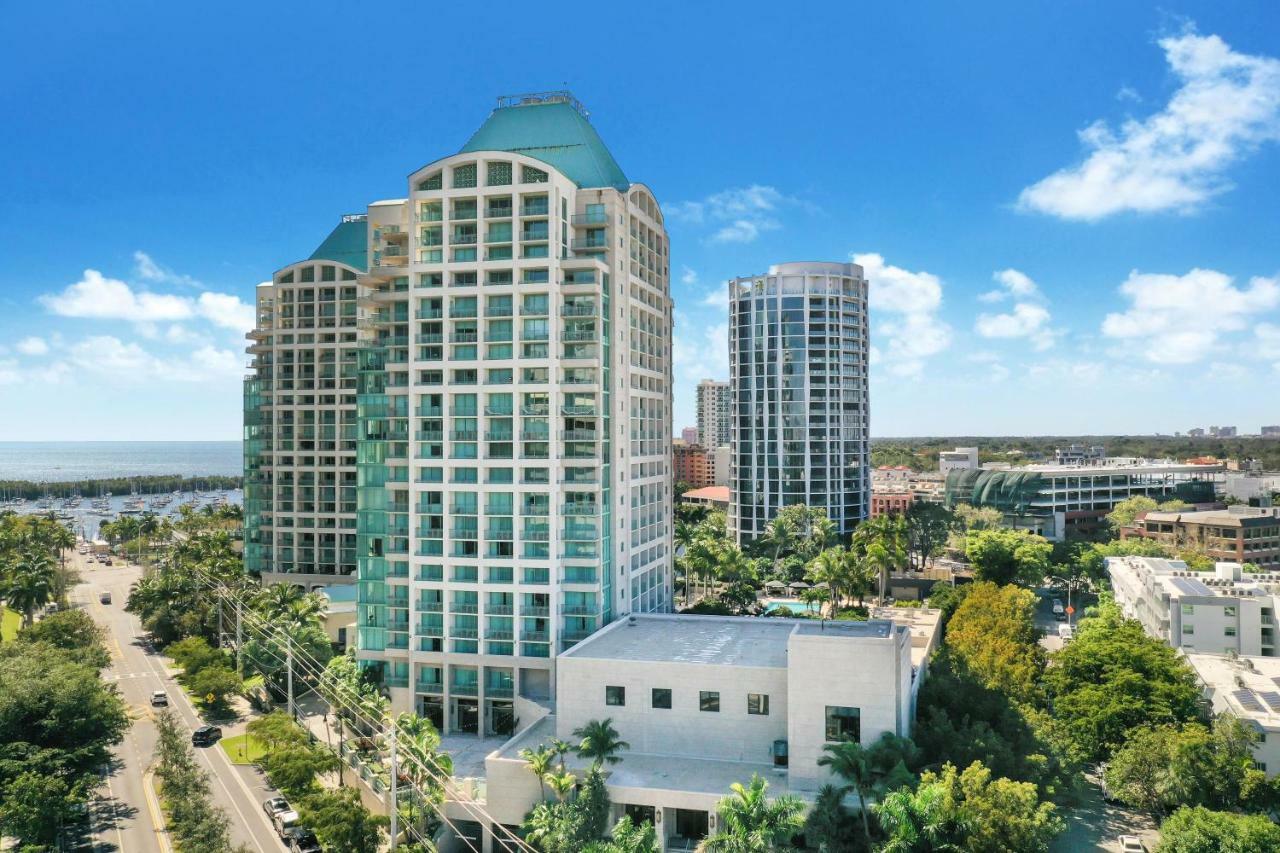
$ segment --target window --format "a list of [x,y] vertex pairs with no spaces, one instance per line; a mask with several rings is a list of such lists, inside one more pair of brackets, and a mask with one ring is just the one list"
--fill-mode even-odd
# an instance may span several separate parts
[[1189,615],[1194,613],[1194,606],[1189,604],[1182,604],[1181,607],[1181,612],[1185,615]]
[[769,696],[766,694],[756,694],[752,693],[747,695],[747,713],[750,715],[769,715]]
[[1194,635],[1194,625],[1182,625],[1182,635]]
[[658,709],[671,709],[672,705],[672,693],[671,689],[663,688],[652,688],[652,698],[651,703],[653,708]]
[[825,719],[825,740],[831,742],[851,741],[856,743],[860,741],[860,709],[846,706],[826,706]]
[[1237,608],[1234,606],[1225,606],[1224,609],[1224,615],[1227,617],[1237,617]]
[[718,691],[700,691],[699,696],[699,709],[703,712],[719,712],[720,708],[720,695]]
[[611,706],[625,706],[625,688],[622,686],[606,686],[605,691],[605,697],[606,705]]
[[1236,627],[1232,626],[1224,627],[1224,632],[1225,636],[1233,637],[1237,635],[1237,631]]

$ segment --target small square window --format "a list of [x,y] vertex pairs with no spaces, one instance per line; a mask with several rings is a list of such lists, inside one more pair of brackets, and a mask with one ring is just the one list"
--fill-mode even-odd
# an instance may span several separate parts
[[1194,606],[1189,604],[1181,604],[1181,612],[1188,615],[1194,613]]
[[699,696],[699,709],[703,712],[719,712],[720,708],[720,695],[718,691],[700,691]]
[[606,706],[625,706],[625,688],[622,686],[606,686],[605,691]]
[[1237,636],[1237,631],[1236,627],[1232,626],[1228,626],[1224,628],[1224,632],[1225,636],[1232,637]]
[[1224,609],[1224,615],[1228,617],[1237,617],[1237,608],[1234,606],[1225,606]]
[[769,696],[766,694],[753,694],[748,694],[747,701],[747,713],[750,715],[769,715]]
[[652,707],[656,709],[671,709],[672,705],[672,693],[671,689],[665,688],[652,688]]
[[860,742],[860,708],[841,706],[826,706],[825,713],[825,740],[829,742],[840,742],[845,741]]
[[1194,635],[1194,625],[1183,625],[1181,631],[1183,635]]

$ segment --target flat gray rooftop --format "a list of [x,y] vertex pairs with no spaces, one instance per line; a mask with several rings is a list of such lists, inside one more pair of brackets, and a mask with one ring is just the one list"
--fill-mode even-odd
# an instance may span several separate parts
[[576,645],[561,657],[668,662],[771,668],[785,668],[787,664],[787,641],[794,631],[808,636],[822,634],[853,639],[884,638],[889,636],[893,625],[884,619],[865,622],[820,622],[777,618],[636,614],[633,622],[623,619]]

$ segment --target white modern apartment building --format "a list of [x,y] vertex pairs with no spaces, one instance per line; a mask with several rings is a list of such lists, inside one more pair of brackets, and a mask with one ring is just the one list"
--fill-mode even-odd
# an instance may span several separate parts
[[728,382],[705,379],[697,385],[697,403],[696,407],[698,443],[706,448],[711,449],[729,445],[731,439],[730,390]]
[[939,611],[889,608],[875,610],[870,621],[857,623],[746,617],[642,615],[615,623],[559,657],[556,713],[539,719],[486,759],[487,811],[501,824],[517,825],[540,796],[539,784],[518,752],[558,737],[576,743],[573,731],[588,721],[609,718],[629,747],[609,769],[608,784],[615,819],[623,814],[654,823],[665,849],[686,850],[717,827],[716,805],[734,782],[746,783],[756,773],[768,779],[771,795],[794,793],[809,801],[832,775],[816,763],[825,745],[847,739],[870,745],[886,731],[905,736],[911,733],[918,690],[937,639]]
[[283,267],[256,290],[256,327],[248,334],[251,374],[245,379],[245,563],[248,570],[260,574],[264,582],[290,582],[311,590],[355,581],[357,524],[356,475],[356,382],[357,350],[370,335],[359,328],[358,307],[366,265],[367,226],[363,215],[345,217],[308,259]]
[[949,508],[961,503],[1000,509],[1008,525],[1033,531],[1053,541],[1062,541],[1073,529],[1084,534],[1104,523],[1104,518],[1121,500],[1140,495],[1160,500],[1179,499],[1192,504],[1214,503],[1217,488],[1223,479],[1224,465],[1140,461],[1129,464],[1070,466],[1048,464],[950,471],[946,476],[945,494]]
[[[355,279],[356,334],[342,353],[347,406],[354,406],[354,483],[355,555],[358,571],[357,630],[359,659],[378,669],[396,710],[417,710],[445,732],[510,733],[517,701],[552,699],[556,656],[603,626],[630,613],[665,612],[671,607],[671,313],[668,242],[658,202],[644,185],[629,181],[588,120],[584,108],[566,92],[505,98],[459,152],[433,161],[410,174],[404,198],[373,202],[360,222],[366,265],[347,264]],[[286,267],[269,288],[276,317],[299,272]],[[276,516],[271,546],[283,553],[282,525]],[[276,443],[282,423],[276,406]]]
[[1239,563],[1220,562],[1213,573],[1190,571],[1183,561],[1141,557],[1108,557],[1106,563],[1116,601],[1125,615],[1140,622],[1149,634],[1187,653],[1224,654],[1276,657],[1277,597],[1280,592],[1280,573],[1244,574]]
[[939,451],[939,469],[943,476],[954,470],[976,470],[979,466],[979,449],[975,447],[958,447],[951,451]]
[[1228,713],[1252,727],[1259,737],[1252,752],[1256,766],[1270,777],[1280,774],[1280,658],[1245,656],[1240,657],[1192,653],[1185,657],[1203,687],[1204,697],[1215,715]]
[[773,265],[766,274],[729,281],[729,338],[732,415],[730,524],[740,544],[758,537],[782,507],[799,503],[824,508],[841,533],[848,534],[868,513],[870,499],[867,281],[860,266],[846,263],[804,262]]

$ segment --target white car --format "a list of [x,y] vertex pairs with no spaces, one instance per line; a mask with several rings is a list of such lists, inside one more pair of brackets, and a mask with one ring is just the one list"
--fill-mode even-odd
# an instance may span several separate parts
[[150,703],[153,707],[159,707],[168,706],[169,702],[168,701],[167,693],[162,690],[156,690],[151,694]]
[[1125,853],[1147,853],[1147,847],[1140,837],[1133,835],[1121,835],[1119,838],[1120,849]]
[[1074,636],[1074,627],[1069,624],[1060,624],[1058,627],[1058,636],[1064,640],[1071,640]]
[[289,830],[299,827],[300,823],[300,817],[297,811],[290,809],[289,810],[276,813],[273,817],[273,822],[278,833],[282,839],[286,838],[289,834]]

